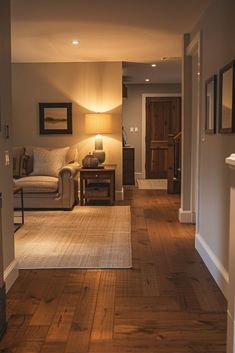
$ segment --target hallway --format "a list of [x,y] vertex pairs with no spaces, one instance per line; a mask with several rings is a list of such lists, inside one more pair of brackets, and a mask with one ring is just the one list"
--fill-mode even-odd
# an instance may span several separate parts
[[178,223],[178,210],[180,202],[178,195],[168,195],[163,191],[130,189],[125,192],[126,204],[130,204],[132,209],[132,232],[133,270],[43,270],[21,271],[20,276],[9,292],[7,298],[7,308],[8,330],[0,344],[0,352],[11,353],[134,353],[226,353],[226,301],[194,248],[194,226]]

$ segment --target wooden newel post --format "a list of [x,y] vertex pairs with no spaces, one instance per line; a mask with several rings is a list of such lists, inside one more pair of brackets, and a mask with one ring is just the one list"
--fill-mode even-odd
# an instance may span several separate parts
[[3,273],[4,273],[3,266],[3,254],[2,235],[2,211],[1,213],[2,205],[2,195],[0,192],[0,337],[2,336],[6,328],[6,320],[5,301],[5,285]]
[[174,152],[174,135],[172,134],[168,134],[168,149],[167,168],[167,187],[168,193],[174,193],[174,162],[175,164],[174,157],[175,159]]
[[229,157],[225,159],[231,171],[230,186],[230,211],[229,242],[229,266],[228,271],[229,275],[228,292],[228,299],[227,322],[227,353],[235,353],[235,154],[233,154]]

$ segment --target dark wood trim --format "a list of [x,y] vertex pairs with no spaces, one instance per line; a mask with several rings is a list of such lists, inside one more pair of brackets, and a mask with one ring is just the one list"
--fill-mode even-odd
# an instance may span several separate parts
[[2,227],[2,194],[0,191],[0,339],[4,333],[6,329],[6,308],[5,299],[6,301],[5,294],[5,285],[4,276],[3,257],[3,246]]
[[5,291],[5,282],[0,288],[0,338],[2,337],[5,332],[7,327],[6,318],[6,308]]
[[123,147],[123,185],[135,185],[135,151],[134,147]]
[[[234,133],[235,131],[235,60],[234,60],[228,64],[221,69],[219,73],[219,132],[222,133]],[[232,68],[233,72],[232,85],[232,124],[231,128],[222,128],[222,98],[223,78],[223,74],[231,68]]]

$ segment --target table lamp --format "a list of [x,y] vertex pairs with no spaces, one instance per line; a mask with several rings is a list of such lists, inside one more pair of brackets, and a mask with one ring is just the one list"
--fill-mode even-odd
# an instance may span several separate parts
[[85,115],[85,132],[88,134],[96,134],[95,141],[95,149],[93,153],[93,155],[97,158],[98,158],[100,164],[104,163],[105,159],[105,152],[103,149],[103,139],[102,134],[107,134],[112,132],[111,127],[111,114],[103,113],[90,113]]

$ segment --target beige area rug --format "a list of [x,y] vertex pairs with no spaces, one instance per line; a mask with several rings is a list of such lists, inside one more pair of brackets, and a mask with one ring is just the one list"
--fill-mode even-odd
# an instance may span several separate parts
[[148,189],[157,190],[167,190],[167,179],[137,179],[137,184],[139,189],[143,189],[148,190]]
[[129,206],[78,206],[72,211],[35,211],[25,212],[25,225],[15,233],[15,238],[16,258],[19,264],[20,269],[74,268],[129,268],[132,266],[131,245],[131,219]]

